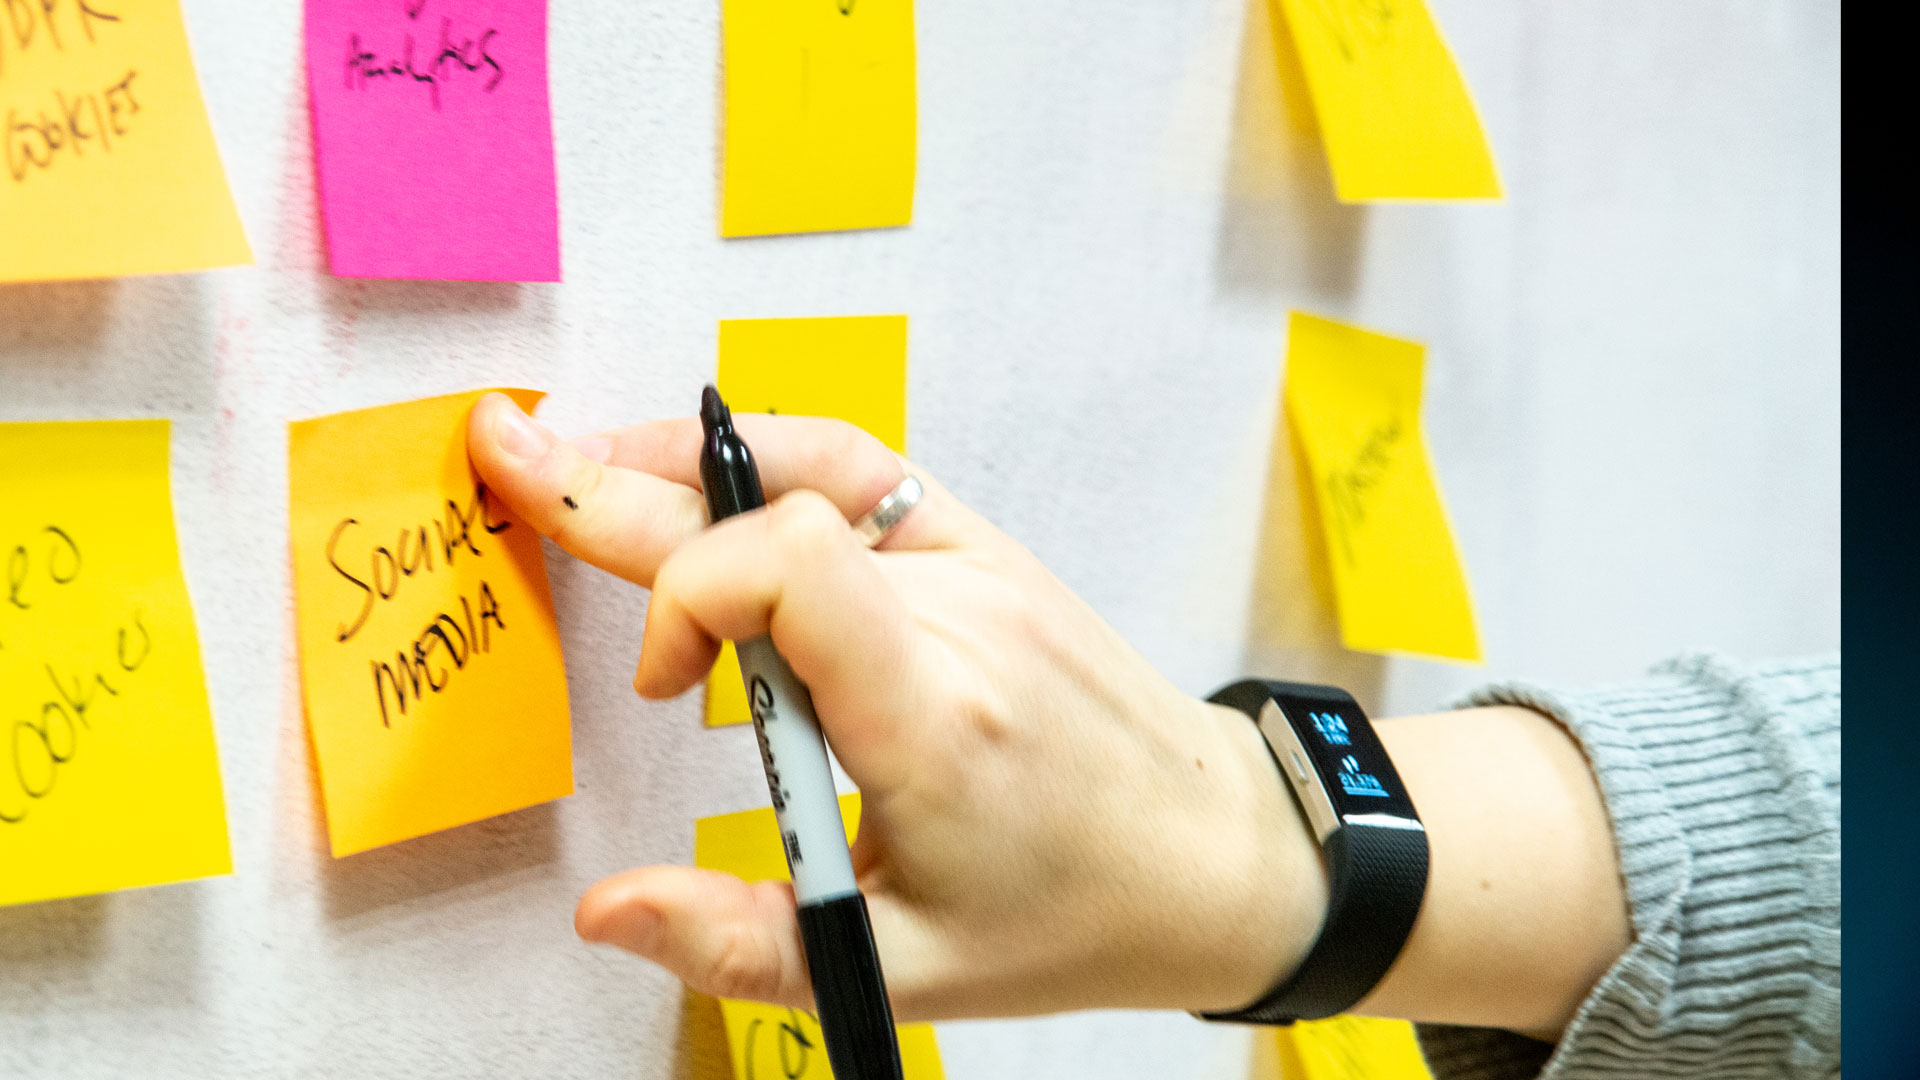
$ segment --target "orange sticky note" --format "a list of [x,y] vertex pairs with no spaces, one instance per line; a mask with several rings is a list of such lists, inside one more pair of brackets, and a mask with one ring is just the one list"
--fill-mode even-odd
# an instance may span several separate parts
[[1327,151],[1339,201],[1500,199],[1500,179],[1468,89],[1423,0],[1274,0],[1276,21],[1283,20],[1297,51]]
[[221,781],[195,626],[177,550],[169,488],[169,423],[164,420],[0,424],[0,680],[0,710],[7,732],[0,744],[0,906],[227,873],[230,863]]
[[[569,709],[562,654],[538,535],[488,494],[468,462],[466,419],[481,390],[320,417],[290,424],[290,495],[298,642],[307,719],[319,769],[332,851],[338,857],[554,799],[572,792]],[[527,390],[505,391],[529,412],[543,395]]]
[[1350,649],[1480,662],[1481,654],[1466,577],[1433,473],[1419,419],[1424,360],[1422,345],[1296,312],[1290,318],[1284,396],[1285,413],[1313,481],[1313,492],[1328,550],[1343,642]]
[[[906,315],[724,320],[720,323],[717,387],[734,413],[760,412],[834,417],[861,427],[897,453],[905,453],[907,321]],[[705,715],[707,726],[722,726],[751,720],[732,642],[725,642],[709,676]]]
[[5,4],[0,24],[0,86],[4,91],[6,172],[0,175],[0,281],[52,280],[186,271],[251,262],[250,252],[222,169],[191,59],[178,0],[19,0]]
[[[833,1080],[817,1018],[807,1011],[758,1002],[720,999],[735,1080],[778,1077],[794,1080]],[[732,873],[746,881],[791,880],[771,807],[699,819],[695,823],[695,866]],[[943,1080],[944,1074],[933,1027],[926,1024],[897,1025],[904,1080]],[[850,841],[857,833],[860,805],[858,793],[840,796],[841,815]]]
[[916,146],[916,80],[912,0],[722,0],[725,118],[721,233],[730,237],[907,225],[912,215]]

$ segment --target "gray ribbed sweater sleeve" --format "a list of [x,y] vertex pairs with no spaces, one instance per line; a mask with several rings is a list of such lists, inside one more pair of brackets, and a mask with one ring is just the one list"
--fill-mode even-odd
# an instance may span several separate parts
[[1699,655],[1665,663],[1648,682],[1572,694],[1517,682],[1490,686],[1470,696],[1469,705],[1517,704],[1551,715],[1576,736],[1595,771],[1611,818],[1634,930],[1634,943],[1595,986],[1556,1046],[1489,1029],[1423,1025],[1418,1032],[1431,1069],[1439,1080],[1621,1080],[1632,1078],[1838,1077],[1840,1072],[1840,669],[1838,656],[1744,667],[1719,656]]

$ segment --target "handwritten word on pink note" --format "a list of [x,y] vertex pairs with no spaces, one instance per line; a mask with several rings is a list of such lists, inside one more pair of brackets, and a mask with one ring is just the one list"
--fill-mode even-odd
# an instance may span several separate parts
[[557,202],[547,84],[546,0],[305,0],[305,41],[319,183],[332,273],[352,277],[519,281],[560,280]]

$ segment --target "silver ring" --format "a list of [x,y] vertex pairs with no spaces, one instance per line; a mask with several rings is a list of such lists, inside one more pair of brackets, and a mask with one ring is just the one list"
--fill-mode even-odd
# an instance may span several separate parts
[[922,499],[924,492],[923,484],[910,473],[870,511],[854,523],[853,527],[869,549],[877,546]]

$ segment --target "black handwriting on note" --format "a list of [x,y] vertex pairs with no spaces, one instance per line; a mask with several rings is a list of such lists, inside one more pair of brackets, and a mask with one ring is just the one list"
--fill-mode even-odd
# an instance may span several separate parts
[[25,546],[16,546],[10,554],[7,567],[8,602],[19,609],[26,610],[32,606],[23,596],[30,568],[29,557]]
[[1373,429],[1352,456],[1329,471],[1326,480],[1331,523],[1346,562],[1351,565],[1356,561],[1352,534],[1365,524],[1370,496],[1391,468],[1405,429],[1398,418],[1390,418]]
[[139,72],[129,68],[123,77],[99,90],[70,93],[58,89],[50,91],[43,105],[28,112],[10,106],[5,117],[5,153],[9,175],[15,183],[24,181],[33,171],[49,171],[58,161],[63,150],[76,159],[85,157],[89,146],[96,146],[103,152],[112,152],[115,139],[129,134],[126,119],[142,111],[133,84]]
[[[52,690],[8,727],[6,744],[0,748],[0,760],[8,761],[10,768],[0,772],[0,825],[17,825],[28,819],[32,804],[53,794],[62,767],[75,760],[83,745],[82,734],[94,731],[89,716],[104,691],[110,699],[119,697],[122,689],[107,681],[105,673],[97,670],[88,675],[70,669],[64,676],[51,662],[43,665]],[[129,661],[123,651],[118,658],[119,668],[128,675],[139,671],[151,654],[151,639],[137,660]],[[141,624],[141,612],[136,608],[130,621]],[[124,642],[124,626],[119,629]]]
[[[464,622],[445,610],[435,615],[410,645],[396,650],[394,667],[380,660],[370,661],[373,683],[383,728],[393,726],[387,705],[389,689],[401,716],[406,716],[410,690],[413,702],[422,701],[426,692],[441,693],[449,683],[452,671],[464,670],[469,662],[492,650],[492,631],[506,629],[497,600],[487,582],[482,579],[473,603],[464,596],[458,597]],[[446,653],[436,670],[436,652]]]
[[[53,50],[64,51],[71,40],[71,29],[76,25],[87,43],[95,43],[95,24],[99,22],[120,22],[120,17],[97,6],[96,0],[0,0],[0,59],[0,76],[5,75],[8,52],[23,53],[43,40]],[[63,33],[63,23],[68,29]]]
[[[356,595],[357,607],[336,626],[336,641],[345,645],[360,633],[379,604],[396,598],[407,580],[451,568],[464,558],[484,558],[483,540],[510,529],[513,522],[497,518],[486,487],[477,483],[467,504],[447,498],[431,520],[399,528],[390,547],[367,535],[368,529],[355,517],[342,518],[332,529],[324,552],[329,565]],[[382,643],[369,668],[382,727],[392,728],[395,716],[406,717],[411,705],[446,689],[455,673],[494,649],[493,635],[508,628],[498,598],[483,578],[472,595],[458,595],[392,652],[391,664],[383,658],[391,643]]]
[[144,623],[140,609],[136,608],[131,617],[131,621],[138,634],[139,646],[130,653],[129,646],[131,638],[126,627],[121,627],[118,631],[118,643],[116,653],[116,660],[122,671],[130,673],[138,670],[150,656],[152,648],[152,638]]
[[[480,88],[483,92],[492,93],[504,77],[505,69],[489,50],[499,31],[490,27],[475,37],[456,38],[451,17],[441,17],[439,47],[430,60],[415,61],[415,39],[411,32],[403,34],[400,53],[383,58],[359,32],[349,34],[345,72],[346,87],[362,90],[393,80],[425,85],[434,111],[442,108],[442,86],[461,74],[489,73]],[[415,19],[424,5],[423,1],[417,6],[409,6],[406,11],[408,19]]]
[[1342,57],[1349,64],[1356,63],[1364,46],[1383,44],[1391,38],[1397,13],[1395,0],[1308,0],[1314,17],[1332,38]]
[[[48,535],[48,576],[56,584],[69,584],[79,576],[82,564],[79,548],[67,531],[57,526],[49,525],[42,531]],[[66,570],[59,569],[64,564]]]
[[[788,1007],[786,1020],[779,1023],[775,1034],[781,1080],[797,1080],[805,1074],[812,1058],[815,1045],[802,1022],[803,1015],[817,1028],[817,1020],[810,1013],[802,1014],[799,1010]],[[747,1080],[758,1080],[757,1044],[766,1025],[765,1018],[756,1017],[748,1024],[743,1047],[744,1069]]]
[[[0,700],[0,771],[0,825],[16,825],[26,821],[34,804],[53,795],[63,768],[76,761],[94,730],[93,719],[99,705],[118,697],[151,657],[155,646],[142,608],[135,605],[124,620],[99,632],[96,649],[113,654],[108,663],[91,663],[67,653],[39,662],[47,681],[36,691],[26,691],[25,715],[11,715],[16,706],[10,697]],[[8,549],[5,576],[6,602],[0,605],[0,649],[20,649],[37,640],[31,631],[33,619],[58,615],[68,595],[64,589],[83,577],[87,565],[81,545],[68,528],[50,524]]]
[[[394,598],[404,578],[436,572],[435,551],[439,551],[439,565],[451,567],[462,548],[479,558],[483,554],[476,542],[475,524],[486,535],[495,535],[509,528],[512,522],[493,520],[485,485],[476,485],[473,498],[464,509],[452,499],[446,500],[440,516],[432,521],[400,529],[392,548],[380,544],[367,550],[367,575],[363,579],[341,562],[340,549],[351,533],[358,539],[362,526],[357,518],[344,518],[336,524],[325,547],[325,557],[335,573],[360,592],[358,605],[351,622],[342,621],[336,629],[337,641],[344,643],[356,635],[371,615],[376,602]],[[429,529],[434,541],[429,544]]]
[[[82,92],[51,90],[24,111],[10,104],[5,117],[4,140],[9,175],[15,183],[23,181],[32,170],[51,168],[58,150],[69,147],[79,157],[86,143],[98,139],[103,148],[110,148],[111,135],[126,133],[119,125],[117,107],[124,112],[130,91],[125,86],[135,74],[130,69],[126,77],[105,89]],[[118,23],[120,16],[86,0],[0,0],[0,79],[6,76],[9,53],[23,53],[43,45],[58,52],[96,42],[95,23]]]
[[[49,524],[42,528],[34,544],[16,543],[8,553],[5,572],[6,601],[0,612],[10,609],[28,612],[42,595],[56,592],[59,586],[70,584],[80,576],[83,564],[79,546],[65,529]],[[0,647],[4,647],[6,639],[0,636]],[[41,553],[36,562],[35,552]]]

